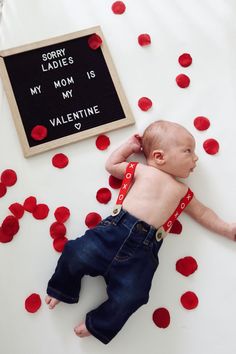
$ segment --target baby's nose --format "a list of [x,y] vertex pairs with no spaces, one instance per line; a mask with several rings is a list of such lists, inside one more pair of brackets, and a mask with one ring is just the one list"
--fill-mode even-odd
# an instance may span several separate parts
[[197,161],[198,159],[198,157],[195,153],[194,157],[194,161]]

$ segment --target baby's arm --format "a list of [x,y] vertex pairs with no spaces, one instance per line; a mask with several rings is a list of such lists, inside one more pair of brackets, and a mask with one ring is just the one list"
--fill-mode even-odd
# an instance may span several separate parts
[[106,163],[105,167],[108,172],[115,177],[121,179],[123,179],[125,172],[128,163],[126,161],[128,157],[134,153],[140,152],[141,150],[141,138],[139,135],[135,135],[130,138],[111,154]]
[[204,205],[194,197],[193,198],[192,200],[189,204],[185,209],[186,213],[196,220],[199,223],[203,226],[212,231],[216,233],[224,236],[230,239],[235,241],[236,239],[236,223],[227,223],[221,219],[219,217],[214,211]]

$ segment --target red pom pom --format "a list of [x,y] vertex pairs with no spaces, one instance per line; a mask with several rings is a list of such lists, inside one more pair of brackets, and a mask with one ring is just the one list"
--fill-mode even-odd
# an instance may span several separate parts
[[62,237],[54,239],[53,244],[54,249],[58,252],[62,252],[65,246],[68,241],[69,240],[65,237]]
[[97,213],[96,212],[92,212],[88,214],[85,219],[85,223],[87,227],[91,229],[92,228],[93,228],[102,220],[101,216]]
[[192,274],[197,270],[198,266],[198,265],[196,261],[193,257],[189,256],[182,258],[177,261],[176,264],[176,270],[183,275],[187,277]]
[[13,235],[9,235],[5,233],[4,232],[0,226],[0,242],[3,243],[7,243],[11,241],[12,241],[13,237]]
[[102,40],[100,36],[96,34],[94,34],[90,36],[88,40],[88,44],[91,49],[95,50],[99,48],[102,44]]
[[185,53],[181,55],[180,55],[178,59],[180,65],[184,67],[186,67],[190,66],[192,62],[192,58],[190,54],[186,53]]
[[67,221],[70,216],[70,210],[66,207],[62,206],[60,207],[59,207],[55,210],[54,215],[56,219],[59,223],[63,223]]
[[35,293],[32,293],[25,301],[25,307],[26,311],[30,312],[31,313],[35,313],[41,306],[41,299],[39,295]]
[[66,228],[64,224],[62,223],[60,223],[56,221],[56,222],[53,223],[50,227],[50,234],[53,239],[61,238],[65,236],[66,232]]
[[9,187],[14,185],[15,184],[17,180],[17,176],[15,171],[11,169],[6,169],[6,170],[2,172],[1,177],[1,181],[4,185]]
[[2,224],[2,230],[4,234],[11,236],[13,236],[18,232],[19,228],[19,224],[18,220],[15,216],[9,215],[4,220]]
[[108,136],[104,135],[99,135],[96,140],[96,146],[99,150],[103,150],[107,149],[110,144],[110,140]]
[[24,207],[20,204],[18,203],[14,203],[10,205],[9,209],[16,218],[18,219],[22,218],[22,217],[24,213]]
[[140,46],[147,46],[151,44],[151,39],[149,34],[140,34],[138,37],[138,42]]
[[36,219],[40,220],[45,219],[48,215],[49,211],[49,207],[45,204],[37,204],[36,207],[33,212],[33,217]]
[[52,159],[52,164],[53,166],[61,169],[66,167],[68,165],[69,161],[68,157],[62,153],[57,153],[59,154],[54,155]]
[[210,125],[210,122],[208,118],[201,116],[194,118],[194,125],[197,130],[202,131],[203,131],[208,129]]
[[124,13],[126,9],[126,8],[125,4],[121,1],[117,1],[113,3],[112,6],[112,10],[114,14],[119,14],[119,15]]
[[217,153],[218,153],[219,149],[219,143],[214,139],[210,139],[206,140],[203,144],[203,147],[206,152],[207,153],[211,155],[213,155]]
[[182,231],[182,224],[178,221],[180,220],[175,220],[169,232],[170,233],[176,234],[180,234]]
[[148,111],[152,106],[152,102],[149,98],[145,97],[143,97],[138,100],[138,104],[139,108],[143,111]]
[[110,175],[109,179],[109,183],[110,187],[114,189],[118,189],[120,188],[122,184],[122,180],[115,177],[111,175]]
[[111,191],[107,188],[102,188],[98,190],[96,196],[97,201],[101,203],[106,204],[111,200]]
[[34,140],[39,141],[44,140],[42,139],[46,138],[48,132],[46,127],[41,125],[38,125],[34,127],[31,132],[31,136]]
[[190,83],[190,80],[188,76],[184,74],[181,74],[176,77],[176,82],[179,87],[184,88],[188,87]]
[[180,300],[183,307],[188,310],[191,310],[197,307],[198,305],[198,298],[196,294],[194,292],[188,291],[182,295]]
[[23,204],[24,209],[29,212],[32,213],[33,213],[33,212],[36,208],[37,202],[36,198],[33,196],[29,196],[31,197],[26,198]]
[[152,317],[153,321],[157,327],[162,328],[167,328],[169,326],[170,322],[170,316],[169,311],[165,308],[159,308],[155,310]]
[[4,186],[6,185],[1,182],[0,183],[0,198],[4,196],[6,194],[7,190],[6,186]]

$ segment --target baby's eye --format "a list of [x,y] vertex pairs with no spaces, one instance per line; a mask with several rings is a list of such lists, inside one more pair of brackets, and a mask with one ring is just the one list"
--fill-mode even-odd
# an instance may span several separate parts
[[191,149],[186,149],[185,152],[191,153]]

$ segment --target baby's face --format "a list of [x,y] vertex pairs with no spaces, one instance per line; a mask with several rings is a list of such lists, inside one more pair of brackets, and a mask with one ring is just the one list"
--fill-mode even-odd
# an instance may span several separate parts
[[194,168],[196,167],[196,163],[198,159],[197,155],[195,153],[195,140],[191,134],[187,130],[183,129],[178,129],[175,134],[174,140],[175,140],[173,144],[167,148],[166,155],[166,163],[165,168],[167,172],[176,177],[187,178],[191,172],[193,172]]

